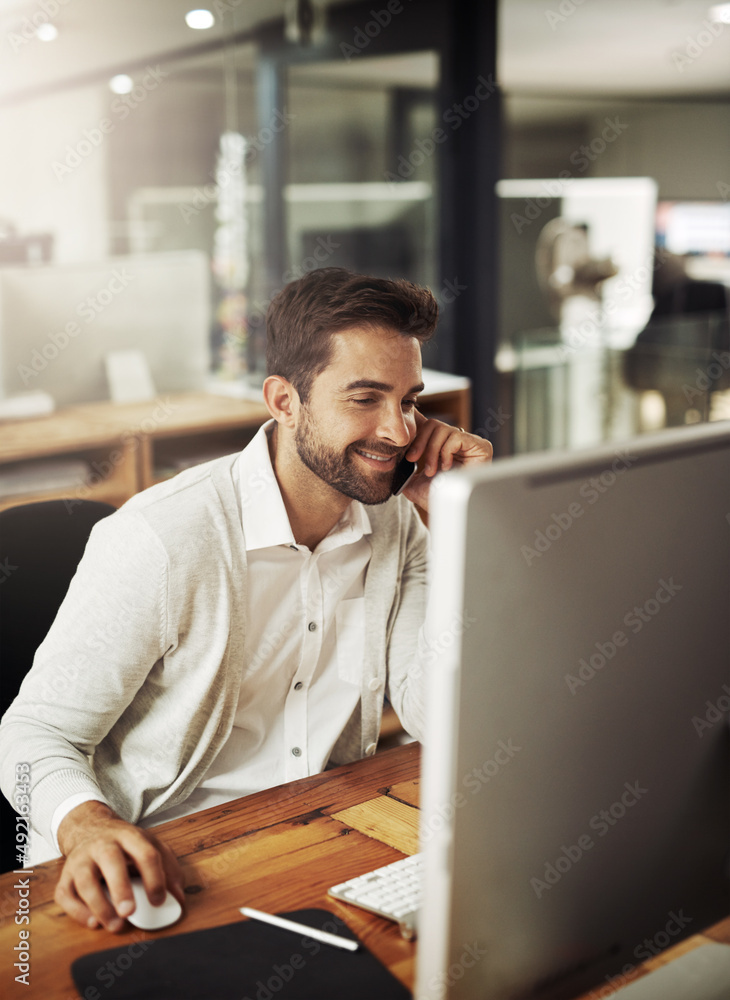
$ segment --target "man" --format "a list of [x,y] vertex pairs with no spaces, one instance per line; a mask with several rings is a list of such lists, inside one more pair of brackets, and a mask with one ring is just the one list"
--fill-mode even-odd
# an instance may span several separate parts
[[[440,468],[490,460],[489,442],[418,414],[416,401],[422,388],[421,345],[434,332],[438,309],[430,292],[406,282],[375,279],[327,267],[290,284],[272,301],[267,318],[267,365],[264,398],[272,417],[243,452],[197,467],[138,495],[96,527],[61,610],[0,730],[3,787],[10,798],[16,762],[30,762],[32,825],[66,856],[55,899],[76,921],[117,931],[134,908],[127,867],[136,866],[152,903],[162,901],[166,887],[182,901],[182,877],[175,857],[147,826],[375,752],[384,693],[410,733],[420,739],[423,731],[423,669],[427,535],[415,505],[426,511],[430,479]],[[395,469],[404,455],[424,466],[400,498],[391,496]]]

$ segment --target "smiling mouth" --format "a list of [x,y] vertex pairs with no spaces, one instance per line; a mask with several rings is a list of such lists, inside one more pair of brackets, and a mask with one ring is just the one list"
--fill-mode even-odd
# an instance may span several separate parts
[[377,463],[385,467],[391,464],[397,457],[395,454],[385,455],[363,450],[355,449],[356,454],[369,461]]

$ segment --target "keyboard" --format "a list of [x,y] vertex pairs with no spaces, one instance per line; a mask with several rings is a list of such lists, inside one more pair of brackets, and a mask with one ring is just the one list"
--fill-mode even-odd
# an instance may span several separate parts
[[402,936],[409,940],[416,937],[418,912],[421,903],[424,860],[423,853],[417,853],[329,888],[329,894],[339,900],[359,906],[373,913],[399,923]]

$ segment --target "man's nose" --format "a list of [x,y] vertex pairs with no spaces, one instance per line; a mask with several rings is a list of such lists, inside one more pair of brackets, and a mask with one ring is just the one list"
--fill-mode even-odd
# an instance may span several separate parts
[[412,436],[410,423],[400,404],[396,406],[388,407],[382,412],[377,433],[379,437],[386,439],[398,447],[404,447],[409,444]]

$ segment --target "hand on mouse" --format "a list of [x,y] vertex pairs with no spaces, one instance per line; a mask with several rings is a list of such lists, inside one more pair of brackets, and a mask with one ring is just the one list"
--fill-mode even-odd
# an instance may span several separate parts
[[[136,908],[128,869],[131,863],[138,870],[151,904],[163,903],[167,889],[183,904],[184,900],[182,874],[177,860],[169,848],[152,834],[121,819],[106,805],[95,800],[78,805],[61,822],[58,833],[59,846],[67,858],[55,892],[55,901],[72,918],[91,929],[101,926],[112,932],[121,931],[125,919]],[[106,883],[109,895],[104,890],[102,881]]]

